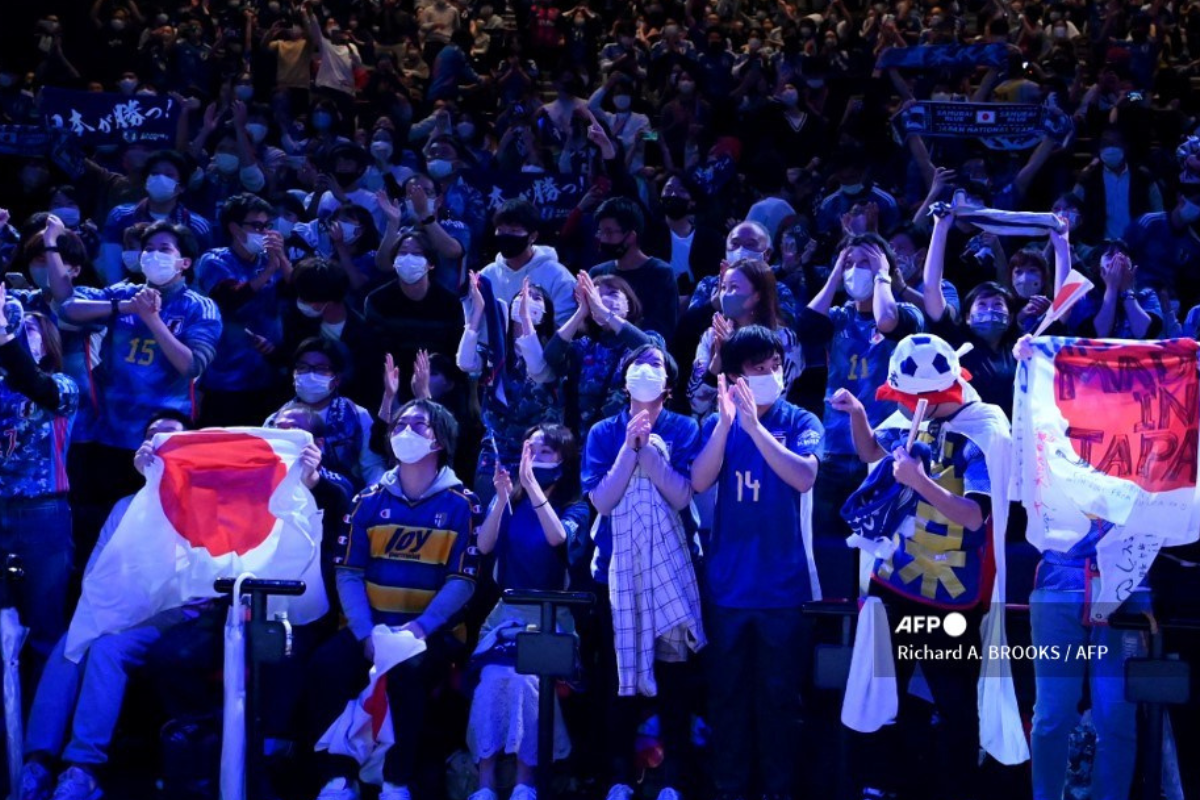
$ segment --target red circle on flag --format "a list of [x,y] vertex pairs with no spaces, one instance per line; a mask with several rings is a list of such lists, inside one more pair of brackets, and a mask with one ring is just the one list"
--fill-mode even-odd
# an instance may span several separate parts
[[202,431],[173,435],[156,452],[165,465],[159,489],[160,500],[165,514],[178,533],[194,547],[206,549],[214,558],[234,553],[241,556],[262,544],[272,532],[276,519],[269,509],[270,498],[286,474],[286,467],[269,442],[255,435],[223,431]]

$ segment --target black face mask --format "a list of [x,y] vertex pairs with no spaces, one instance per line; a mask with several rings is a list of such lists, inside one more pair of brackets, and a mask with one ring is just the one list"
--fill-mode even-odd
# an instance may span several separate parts
[[691,203],[691,201],[687,198],[676,196],[661,197],[661,204],[667,218],[674,220],[678,220],[683,218],[688,215]]
[[358,171],[340,171],[334,173],[334,176],[340,186],[344,188],[349,186],[358,179],[359,175]]
[[617,243],[597,242],[597,248],[599,252],[604,258],[609,259],[618,260],[626,254],[631,247],[625,240]]
[[519,256],[527,249],[530,239],[530,234],[496,234],[495,239],[497,247],[501,255],[507,259]]

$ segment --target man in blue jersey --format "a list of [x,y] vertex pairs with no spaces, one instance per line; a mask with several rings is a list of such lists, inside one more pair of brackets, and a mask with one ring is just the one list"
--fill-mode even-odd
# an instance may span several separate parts
[[718,486],[712,533],[706,549],[706,629],[710,637],[709,710],[714,739],[714,780],[718,797],[744,797],[755,784],[769,797],[786,797],[792,793],[797,739],[805,625],[801,606],[814,598],[815,569],[811,559],[811,490],[817,475],[822,426],[814,415],[783,400],[783,348],[776,334],[763,326],[746,326],[722,345],[721,357],[726,373],[718,380],[718,409],[704,423],[701,438],[704,444],[692,467],[692,487],[699,492]]
[[[895,300],[891,281],[896,259],[888,243],[877,234],[870,233],[846,237],[826,285],[801,312],[798,331],[802,341],[829,349],[826,403],[843,387],[864,403],[871,423],[876,425],[894,410],[896,404],[875,399],[875,389],[886,381],[889,358],[899,340],[924,328],[923,316],[916,306]],[[843,543],[850,532],[838,513],[849,494],[859,487],[867,470],[855,453],[846,416],[827,409],[823,421],[825,429],[822,458],[822,478],[814,496],[814,528],[819,562],[826,577],[825,592],[828,597],[856,597],[857,579],[852,550]],[[849,298],[841,307],[832,305],[839,289],[844,289]]]
[[164,150],[151,155],[146,162],[147,177],[145,183],[147,198],[137,203],[118,205],[109,212],[101,234],[101,244],[96,266],[105,283],[115,283],[124,277],[125,271],[122,263],[123,235],[125,229],[137,223],[169,222],[190,229],[200,253],[212,246],[212,225],[207,219],[187,209],[181,201],[190,171],[186,159],[176,151]]
[[71,324],[98,323],[106,326],[103,365],[95,374],[95,387],[99,404],[94,450],[95,480],[105,482],[109,496],[122,496],[136,489],[140,480],[130,465],[133,452],[140,445],[144,420],[160,409],[173,409],[190,418],[195,418],[194,383],[212,359],[222,330],[220,313],[214,301],[188,288],[184,275],[195,254],[194,241],[188,229],[168,222],[157,222],[147,228],[142,237],[141,269],[147,279],[144,286],[124,281],[100,290],[80,289],[61,306],[61,317]]
[[[408,631],[426,643],[427,649],[388,672],[387,691],[396,742],[386,753],[381,800],[410,800],[409,787],[416,776],[416,759],[424,731],[429,690],[446,675],[452,656],[461,650],[464,641],[458,619],[474,591],[478,557],[475,532],[482,519],[481,505],[450,468],[457,438],[457,423],[447,409],[429,400],[412,400],[400,409],[391,430],[391,447],[400,464],[355,498],[340,545],[343,551],[337,560],[337,590],[349,626],[313,656],[309,691],[310,735],[317,740],[345,705],[366,684],[368,662],[373,662],[372,627],[381,624]],[[318,796],[320,800],[350,800],[360,795],[351,777],[359,766],[340,757],[318,756],[318,772],[326,782]]]
[[28,675],[32,678],[64,629],[72,541],[66,465],[70,428],[80,400],[76,384],[62,372],[62,352],[57,330],[45,315],[24,315],[18,302],[6,298],[5,287],[0,283],[0,554],[14,553],[22,558],[27,579],[16,587],[11,600],[31,634],[32,658],[26,660]]
[[220,224],[231,246],[207,251],[196,261],[196,286],[217,304],[224,325],[215,358],[203,378],[205,424],[215,426],[254,424],[273,410],[279,374],[266,355],[283,340],[281,291],[292,275],[292,266],[284,250],[282,235],[270,228],[274,208],[256,195],[245,193],[229,198],[220,211]]

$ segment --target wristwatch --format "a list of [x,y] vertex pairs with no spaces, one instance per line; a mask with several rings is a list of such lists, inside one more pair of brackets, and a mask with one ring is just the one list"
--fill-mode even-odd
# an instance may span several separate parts
[[1127,301],[1131,299],[1136,299],[1136,294],[1134,290],[1126,290],[1121,293],[1121,297],[1122,301]]
[[879,283],[892,284],[892,278],[884,273],[879,273],[875,275],[874,280],[875,283]]
[[419,224],[422,226],[426,226],[435,222],[436,220],[436,214],[431,214],[423,219],[419,220]]

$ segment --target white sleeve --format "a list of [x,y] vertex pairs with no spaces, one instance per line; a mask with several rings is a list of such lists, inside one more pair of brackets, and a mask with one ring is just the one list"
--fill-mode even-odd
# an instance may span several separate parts
[[478,352],[479,337],[478,333],[465,326],[456,355],[456,364],[461,371],[471,374],[477,374],[482,371],[483,365]]
[[537,383],[551,383],[556,377],[554,371],[549,368],[544,357],[543,347],[536,334],[516,337],[515,348],[526,364],[527,375]]

